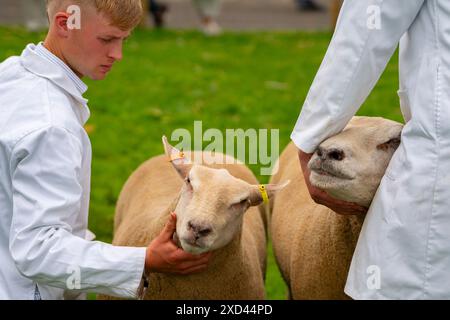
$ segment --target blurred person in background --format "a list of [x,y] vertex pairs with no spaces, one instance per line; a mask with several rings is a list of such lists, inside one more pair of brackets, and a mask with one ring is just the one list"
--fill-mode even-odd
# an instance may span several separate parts
[[20,5],[25,26],[30,31],[42,31],[48,27],[48,22],[46,10],[46,2],[43,0],[20,0]]
[[317,4],[314,0],[296,0],[296,3],[299,10],[306,11],[323,11],[324,9],[321,5]]
[[197,10],[200,16],[201,20],[201,29],[205,35],[211,36],[215,36],[221,34],[222,30],[220,26],[217,22],[217,18],[220,12],[221,6],[221,0],[193,0],[193,3]]
[[163,27],[165,23],[164,20],[164,16],[165,14],[168,10],[168,5],[154,0],[149,0],[149,11],[152,16],[154,23],[155,27],[159,28]]

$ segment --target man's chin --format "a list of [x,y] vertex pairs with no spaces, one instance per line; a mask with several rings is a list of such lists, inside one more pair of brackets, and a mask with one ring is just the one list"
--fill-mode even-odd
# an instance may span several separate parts
[[91,80],[95,81],[104,80],[108,74],[110,72],[105,72],[100,70],[96,70],[89,73],[84,74],[83,78],[84,77],[88,78]]
[[107,74],[108,73],[100,73],[90,76],[88,76],[91,80],[96,81],[104,80],[106,78]]

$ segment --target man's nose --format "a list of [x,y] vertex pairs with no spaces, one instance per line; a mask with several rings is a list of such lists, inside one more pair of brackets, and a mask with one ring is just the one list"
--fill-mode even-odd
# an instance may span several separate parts
[[110,53],[109,57],[115,60],[113,61],[118,61],[122,60],[123,56],[122,44],[120,43],[113,47],[111,52]]

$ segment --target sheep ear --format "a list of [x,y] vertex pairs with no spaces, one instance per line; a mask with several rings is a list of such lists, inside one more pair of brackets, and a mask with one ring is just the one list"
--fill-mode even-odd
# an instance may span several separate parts
[[[260,205],[263,201],[264,203],[264,190],[261,190],[261,186],[259,185],[253,185],[252,187],[252,191],[249,199],[251,206],[255,206]],[[261,185],[264,187],[266,195],[267,195],[267,200],[268,200],[272,199],[275,194],[279,191],[285,188],[290,182],[290,180],[280,184],[275,184]]]
[[402,131],[404,126],[400,124],[396,125],[387,127],[384,133],[386,141],[382,143],[378,145],[377,144],[377,149],[380,150],[387,152],[390,151],[395,151],[399,146],[401,142],[401,137]]
[[164,144],[165,153],[174,167],[182,178],[185,179],[188,175],[192,167],[192,163],[191,162],[182,151],[178,150],[169,143],[166,136],[163,136],[162,138],[163,146]]
[[400,141],[400,136],[393,138],[381,144],[377,145],[377,149],[379,150],[386,151],[391,150],[395,150],[399,147],[401,140]]

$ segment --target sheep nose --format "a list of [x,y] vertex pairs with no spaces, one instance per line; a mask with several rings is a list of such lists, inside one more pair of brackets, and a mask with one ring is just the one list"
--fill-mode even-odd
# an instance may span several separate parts
[[327,160],[341,161],[345,158],[345,154],[343,150],[335,148],[328,149],[322,148],[324,147],[319,147],[317,151],[317,155],[322,161]]
[[206,237],[208,235],[212,232],[212,228],[209,224],[205,223],[195,223],[191,221],[189,221],[188,224],[188,228],[194,235],[196,240],[197,240],[202,237]]

